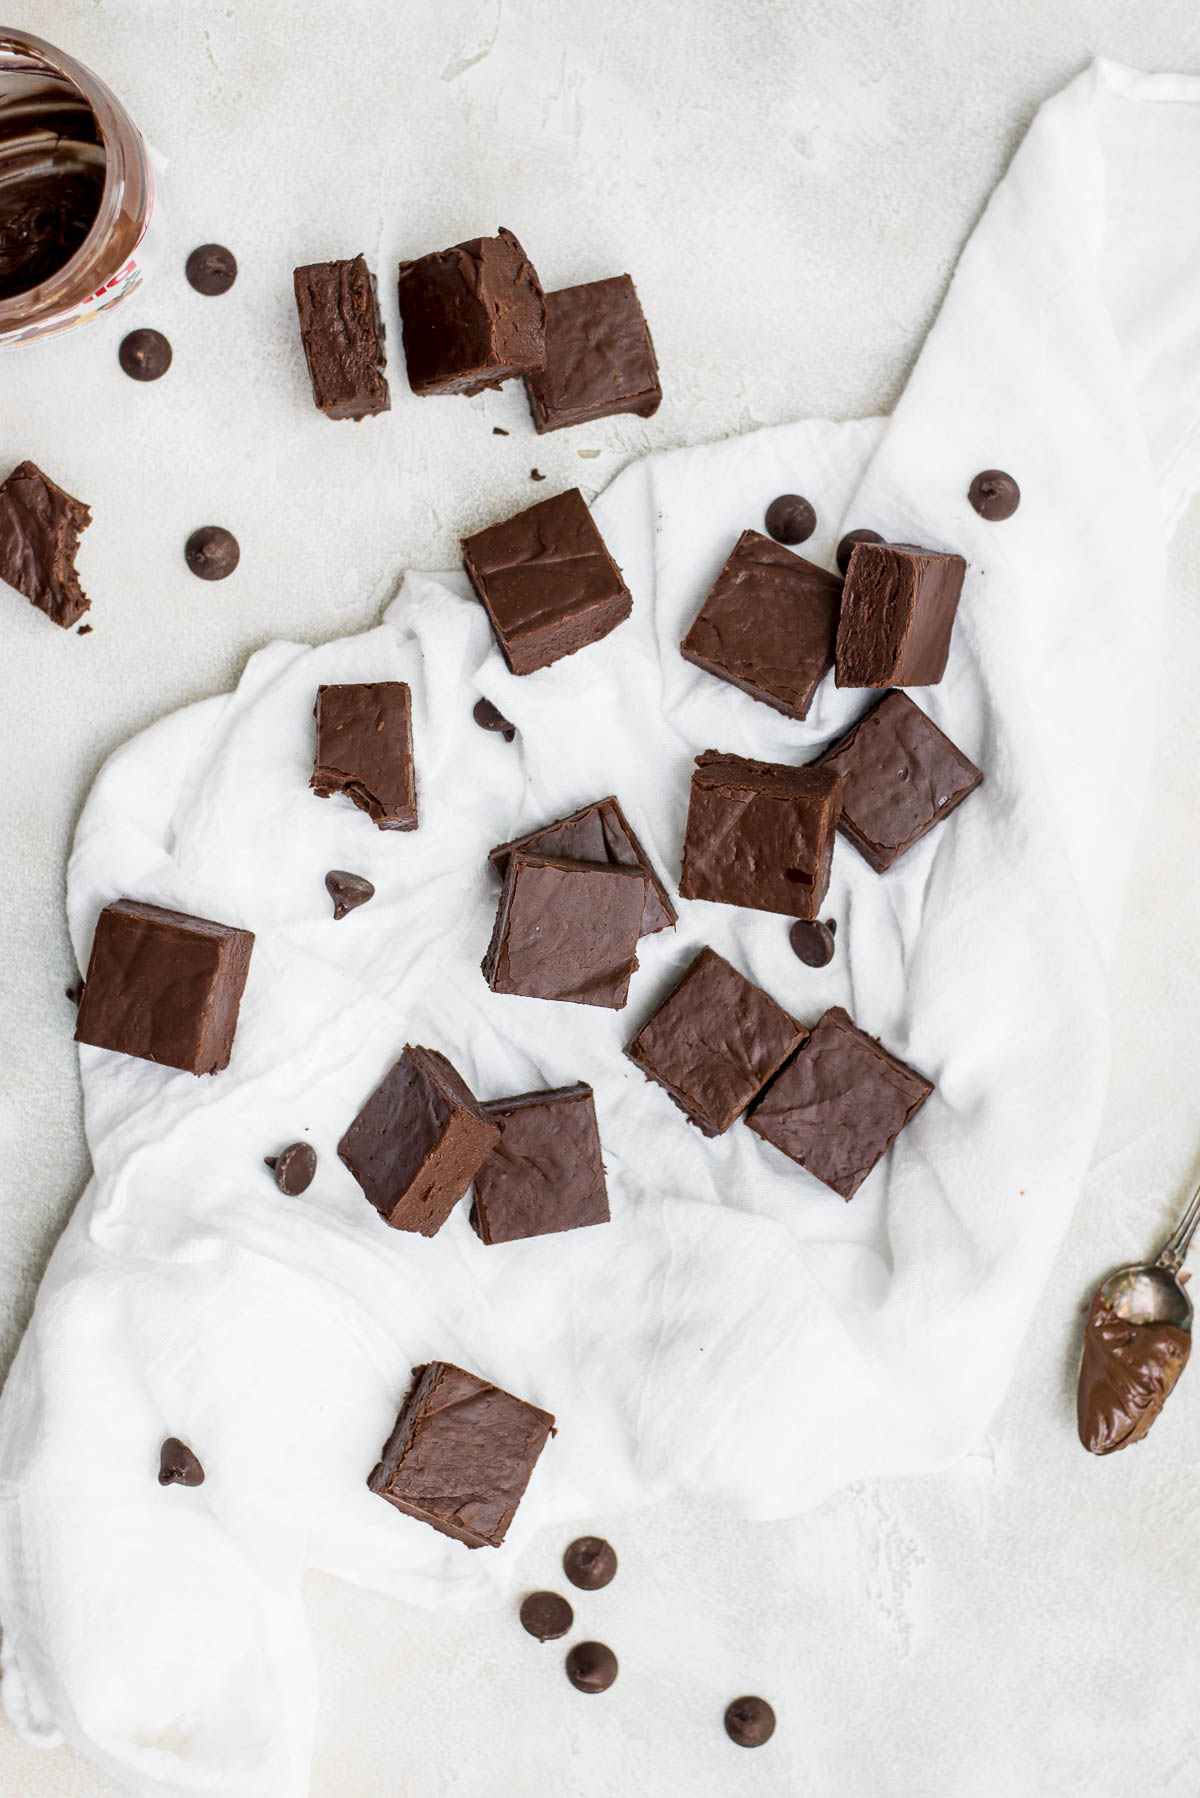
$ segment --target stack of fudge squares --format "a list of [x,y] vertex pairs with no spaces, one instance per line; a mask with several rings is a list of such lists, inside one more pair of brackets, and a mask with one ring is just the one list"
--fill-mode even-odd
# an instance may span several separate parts
[[[689,663],[792,719],[805,720],[819,684],[833,670],[838,686],[883,691],[850,731],[805,765],[760,762],[710,747],[695,759],[678,890],[683,898],[818,922],[839,832],[880,876],[975,790],[983,775],[904,691],[942,680],[966,565],[959,555],[850,532],[838,555],[845,579],[807,561],[776,538],[748,529],[739,537],[680,646]],[[713,948],[704,947],[625,1049],[631,1061],[709,1138],[739,1122],[848,1202],[932,1092],[932,1084],[834,1006],[808,1028]],[[432,1238],[473,1187],[469,1223],[486,1247],[607,1223],[610,1209],[593,1092],[587,1082],[481,1100],[439,1049],[409,1043],[342,1134],[337,1154],[388,1227]],[[660,398],[653,346],[628,276],[547,296],[519,243],[505,231],[402,265],[399,291],[409,378],[415,393],[464,393],[523,377],[539,431],[625,411],[652,413]],[[491,850],[499,902],[482,974],[494,994],[623,1010],[641,943],[678,923],[671,895],[615,795],[608,795]],[[253,932],[122,897],[101,912],[79,1010],[77,1040],[200,1075],[228,1066],[254,941]],[[440,1361],[418,1369],[369,1486],[391,1503],[472,1547],[500,1544],[555,1419],[474,1374]],[[573,488],[463,540],[463,564],[512,674],[532,675],[608,636],[630,613],[632,600],[583,499]],[[351,802],[385,833],[419,828],[410,689],[401,681],[323,685],[315,695],[314,794]],[[332,417],[359,417],[388,405],[375,286],[360,259],[296,271],[296,292],[316,402]],[[374,896],[373,882],[342,868],[323,873],[337,925]],[[516,732],[489,701],[477,703],[475,721],[511,740]]]

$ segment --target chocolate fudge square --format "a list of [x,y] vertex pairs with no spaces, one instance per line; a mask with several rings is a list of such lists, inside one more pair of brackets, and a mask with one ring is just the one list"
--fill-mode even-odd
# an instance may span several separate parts
[[759,987],[711,948],[705,947],[625,1051],[648,1078],[662,1085],[691,1121],[707,1136],[721,1135],[742,1114],[770,1078],[805,1039],[808,1032]]
[[824,1013],[809,1037],[750,1109],[747,1126],[849,1201],[933,1090],[932,1084],[921,1074],[886,1051],[878,1041],[857,1028],[844,1010],[836,1007]]
[[399,1509],[472,1548],[502,1545],[539,1456],[555,1426],[554,1416],[451,1364],[435,1362],[414,1369],[414,1380],[380,1460],[368,1479],[369,1488]]
[[841,775],[844,801],[838,827],[877,873],[885,873],[900,855],[943,820],[982,782],[982,773],[905,693],[893,690],[818,760],[818,764]]
[[76,624],[92,604],[81,588],[74,564],[82,532],[91,522],[90,508],[61,489],[33,463],[25,460],[14,469],[0,488],[0,579],[12,586],[55,623],[66,629]]
[[74,1040],[199,1075],[219,1072],[229,1063],[254,941],[252,932],[125,897],[105,907],[98,918]]
[[341,793],[369,816],[381,830],[414,830],[419,822],[412,744],[410,688],[403,682],[319,686],[314,713],[317,723],[316,766],[309,785],[319,798]]
[[463,541],[464,566],[477,597],[486,608],[497,641],[513,674],[526,675],[605,637],[631,614],[632,600],[578,489],[569,489]]
[[502,227],[496,236],[480,238],[400,264],[398,294],[409,383],[415,394],[475,394],[544,366],[546,299],[537,276],[516,236]]
[[493,992],[619,1009],[625,1006],[631,974],[637,967],[636,951],[649,883],[644,869],[542,857],[515,850],[510,853],[493,934],[481,968]]
[[685,659],[791,718],[805,720],[818,685],[833,665],[842,580],[755,530],[744,530],[680,647]]
[[845,576],[835,656],[838,687],[896,687],[934,685],[942,679],[966,567],[963,557],[905,544],[856,543]]
[[615,797],[611,795],[519,838],[495,847],[488,858],[503,881],[511,851],[520,849],[551,858],[613,864],[644,869],[649,882],[641,929],[642,937],[676,925],[678,917],[664,887]]
[[539,434],[628,412],[648,418],[658,410],[662,396],[657,363],[646,321],[631,277],[623,275],[552,292],[546,296],[545,365],[541,370],[526,375],[525,382],[535,427]]
[[466,1083],[446,1057],[431,1049],[409,1045],[369,1098],[338,1144],[338,1155],[381,1216],[390,1226],[432,1237],[439,1231],[499,1139],[499,1127],[488,1120]]
[[816,918],[827,889],[841,798],[841,778],[826,768],[765,764],[709,749],[699,756],[691,785],[680,892],[686,898],[707,900],[810,920]]
[[294,289],[302,340],[316,406],[331,420],[357,420],[389,410],[390,397],[383,371],[386,359],[375,281],[361,254],[352,259],[305,265],[294,270]]
[[610,1216],[600,1141],[591,1086],[579,1082],[568,1087],[530,1092],[483,1104],[484,1115],[501,1129],[501,1138],[475,1177],[471,1224],[486,1245],[608,1223]]

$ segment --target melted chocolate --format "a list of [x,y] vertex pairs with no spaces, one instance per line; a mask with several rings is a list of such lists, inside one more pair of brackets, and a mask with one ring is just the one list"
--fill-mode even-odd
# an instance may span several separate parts
[[1111,1453],[1142,1439],[1153,1425],[1187,1363],[1191,1345],[1191,1332],[1164,1323],[1132,1323],[1115,1314],[1097,1291],[1086,1322],[1078,1388],[1077,1411],[1079,1435],[1084,1447],[1097,1456]]
[[0,82],[0,301],[25,293],[55,276],[82,246],[99,213],[105,180],[105,156],[96,119],[80,93],[67,80],[44,73],[9,71]]

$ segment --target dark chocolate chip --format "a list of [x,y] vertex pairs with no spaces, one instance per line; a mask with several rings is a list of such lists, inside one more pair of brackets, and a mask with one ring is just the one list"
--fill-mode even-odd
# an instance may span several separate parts
[[784,494],[773,500],[766,510],[765,523],[768,534],[777,541],[788,545],[801,543],[812,535],[816,527],[816,513],[810,502],[801,496],[793,494]]
[[160,1455],[159,1483],[164,1486],[175,1484],[196,1487],[204,1482],[205,1474],[202,1465],[191,1449],[179,1439],[173,1437],[165,1440],[161,1446]]
[[364,877],[345,870],[330,870],[325,877],[326,888],[334,903],[334,920],[338,921],[373,898],[376,889],[372,883]]
[[219,244],[206,244],[194,250],[188,257],[185,269],[187,279],[195,290],[207,296],[215,296],[227,293],[237,278],[237,262],[231,251]]
[[839,542],[836,553],[838,571],[844,575],[847,571],[851,555],[855,546],[860,543],[881,543],[886,540],[877,532],[866,529],[857,529],[846,533]]
[[481,698],[473,708],[473,718],[477,725],[486,730],[501,733],[506,743],[511,743],[517,734],[516,727],[507,720],[494,704],[485,698]]
[[574,1619],[573,1609],[567,1600],[559,1594],[548,1591],[538,1591],[528,1594],[520,1608],[520,1622],[527,1632],[541,1641],[559,1639],[571,1629]]
[[314,1177],[317,1166],[317,1154],[309,1143],[297,1141],[284,1148],[278,1156],[264,1158],[267,1166],[272,1169],[276,1185],[286,1196],[298,1196],[308,1189]]
[[508,430],[500,427],[493,427],[493,435],[506,436],[510,434]]
[[616,1574],[618,1563],[616,1553],[606,1540],[592,1536],[584,1536],[573,1541],[564,1553],[563,1566],[566,1576],[575,1586],[585,1590],[597,1590],[608,1585]]
[[578,1691],[588,1693],[600,1693],[610,1688],[618,1674],[618,1661],[613,1651],[604,1644],[589,1641],[577,1644],[568,1652],[566,1659],[567,1676]]
[[725,1729],[732,1741],[743,1747],[751,1748],[765,1744],[773,1734],[776,1726],[776,1718],[772,1706],[760,1697],[748,1695],[736,1699],[727,1707],[724,1718]]
[[141,382],[155,381],[165,374],[171,365],[173,352],[169,340],[158,330],[143,328],[129,333],[119,345],[119,363],[125,373],[134,380]]
[[234,572],[240,559],[240,548],[236,538],[224,527],[206,526],[193,532],[185,544],[185,557],[190,570],[200,578],[210,581],[222,580]]
[[536,467],[531,470],[530,478],[535,481],[544,481],[547,477],[543,474]]
[[835,953],[834,926],[829,922],[797,920],[791,927],[789,937],[792,949],[799,959],[808,966],[816,968],[827,966]]
[[77,978],[72,984],[65,989],[65,995],[72,1003],[78,1006],[82,999],[84,988],[84,982],[82,978]]
[[91,634],[94,628],[89,624],[83,624],[78,627],[77,634],[82,635]]
[[1001,470],[989,469],[977,474],[972,481],[968,490],[969,502],[978,514],[987,521],[1004,521],[1013,515],[1020,502],[1020,489],[1012,476]]

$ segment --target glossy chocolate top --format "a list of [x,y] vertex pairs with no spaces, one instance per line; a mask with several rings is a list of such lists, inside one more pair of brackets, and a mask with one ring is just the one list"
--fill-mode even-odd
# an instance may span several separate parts
[[400,1509],[473,1548],[501,1545],[555,1421],[550,1414],[451,1364],[435,1362],[414,1370],[415,1382],[403,1404],[394,1429],[367,1484]]
[[488,857],[502,879],[506,872],[509,854],[516,848],[559,859],[601,862],[644,869],[649,881],[641,934],[645,936],[675,925],[678,916],[666,890],[613,794],[521,837],[493,848]]
[[710,750],[699,755],[691,786],[680,895],[804,918],[815,918],[827,889],[837,821],[841,806],[841,782],[837,775],[821,768],[760,763]]
[[622,275],[553,292],[546,296],[545,367],[525,377],[535,427],[541,433],[618,414],[634,413],[647,418],[658,410],[662,396],[657,363],[646,321],[630,276]]
[[929,830],[942,821],[982,782],[982,773],[905,693],[893,690],[818,760],[820,765],[840,774],[843,783],[843,807],[838,827],[877,872],[882,873]]
[[482,969],[493,991],[620,1009],[626,1004],[649,882],[643,869],[530,856],[526,851],[511,851],[494,931]]
[[818,685],[833,665],[842,580],[757,532],[744,530],[681,645],[683,657],[794,719],[805,719]]
[[15,588],[58,625],[68,629],[90,609],[91,602],[82,590],[74,564],[81,534],[91,522],[91,508],[66,493],[29,460],[17,466],[0,488],[0,578]]
[[760,988],[711,948],[704,948],[625,1051],[648,1077],[663,1085],[692,1122],[708,1136],[723,1133],[746,1108],[768,1080],[805,1039],[807,1031]]
[[784,1067],[750,1111],[748,1126],[848,1201],[933,1090],[931,1082],[854,1025],[842,1007],[826,1011],[801,1049]]
[[320,686],[316,702],[317,740],[316,763],[310,786],[320,798],[342,793],[384,830],[413,830],[419,822],[412,748],[410,688],[403,682],[373,683]]
[[485,1244],[493,1244],[606,1223],[610,1216],[599,1135],[592,1090],[585,1082],[566,1087],[530,1092],[482,1104],[484,1117],[501,1128],[500,1139],[475,1177],[471,1223]]

